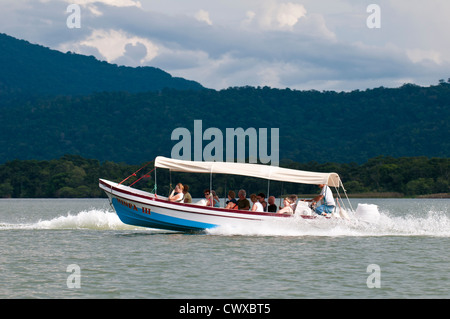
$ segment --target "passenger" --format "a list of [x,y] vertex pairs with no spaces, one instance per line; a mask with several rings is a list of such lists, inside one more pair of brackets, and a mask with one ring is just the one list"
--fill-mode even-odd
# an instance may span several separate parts
[[254,204],[257,200],[257,198],[256,194],[251,194],[250,196],[251,206],[252,208]]
[[213,203],[213,197],[209,189],[205,189],[204,191],[204,195],[206,199],[205,205],[208,206],[212,207],[214,206]]
[[284,207],[278,211],[278,214],[284,214],[293,215],[296,207],[297,197],[296,195],[290,195],[284,199]]
[[169,201],[174,202],[183,202],[184,198],[183,189],[184,191],[184,186],[180,183],[178,183],[175,188],[168,197]]
[[184,203],[192,203],[192,197],[190,193],[189,192],[189,187],[188,185],[184,185],[184,191],[183,189],[184,199]]
[[211,191],[213,200],[213,206],[216,207],[220,207],[220,200],[216,194],[214,190]]
[[319,206],[314,209],[316,213],[320,215],[327,216],[327,214],[332,214],[334,209],[335,209],[336,203],[335,203],[331,189],[327,185],[323,184],[319,184],[321,185],[317,185],[321,188],[321,190],[320,194],[311,200],[305,200],[307,201],[311,201],[313,206],[314,205],[321,200],[323,200],[323,204]]
[[252,194],[251,196],[251,200],[253,203],[251,211],[256,212],[264,212],[264,211],[263,207],[261,203],[258,199],[258,196],[256,194]]
[[228,193],[228,200],[225,207],[227,209],[237,209],[238,207],[238,206],[237,202],[235,198],[236,195],[234,191],[230,190]]
[[238,199],[237,203],[238,201],[238,209],[241,210],[249,210],[250,206],[250,204],[248,200],[246,198],[246,191],[242,189],[238,192],[239,201]]
[[265,212],[267,212],[267,202],[265,200],[265,194],[263,193],[259,193],[257,196],[258,201],[262,204],[263,210]]
[[276,213],[277,209],[277,206],[275,204],[275,198],[274,196],[270,196],[268,199],[268,209],[267,211],[271,213]]

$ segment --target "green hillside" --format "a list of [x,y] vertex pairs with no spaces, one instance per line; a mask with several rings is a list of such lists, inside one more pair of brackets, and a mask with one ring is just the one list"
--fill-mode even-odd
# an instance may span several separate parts
[[[236,87],[218,91],[205,89],[198,83],[173,77],[161,70],[149,67],[142,68],[120,67],[85,56],[59,52],[0,34],[0,163],[16,159],[50,160],[69,154],[106,161],[123,162],[134,164],[151,160],[158,155],[171,156],[172,149],[178,141],[170,138],[176,128],[185,128],[190,131],[192,148],[196,139],[202,141],[201,150],[211,141],[201,135],[209,128],[217,128],[225,135],[227,128],[260,129],[279,128],[279,158],[302,162],[316,162],[361,163],[378,156],[406,157],[421,156],[447,158],[450,153],[450,83],[441,80],[439,84],[426,87],[409,84],[396,88],[380,88],[345,92],[280,89],[265,87]],[[194,137],[194,119],[202,121],[200,136]]]
[[151,67],[139,67],[135,68],[115,65],[100,61],[92,56],[85,56],[68,52],[64,53],[38,45],[31,44],[26,41],[16,39],[0,32],[0,92],[11,92],[29,95],[46,94],[66,95],[71,94],[87,94],[95,92],[112,91],[119,91],[136,92],[160,90],[167,87],[185,90],[192,89],[196,90],[204,88],[198,83],[175,77],[159,69]]
[[[172,148],[177,142],[170,139],[174,128],[183,127],[190,131],[193,139],[194,120],[202,120],[203,132],[209,127],[217,127],[225,134],[227,128],[279,128],[280,160],[287,159],[302,162],[314,161],[323,162],[363,162],[380,155],[397,157],[412,156],[448,157],[450,153],[450,84],[442,83],[436,86],[424,87],[405,85],[396,89],[381,88],[347,93],[285,90],[247,87],[219,91],[211,90],[192,91],[164,90],[160,92],[128,93],[124,92],[100,93],[85,96],[27,97],[20,95],[0,95],[2,114],[0,118],[0,162],[15,159],[54,159],[66,154],[77,154],[85,157],[133,164],[151,160],[158,155],[170,156]],[[203,147],[209,142],[204,140]]]

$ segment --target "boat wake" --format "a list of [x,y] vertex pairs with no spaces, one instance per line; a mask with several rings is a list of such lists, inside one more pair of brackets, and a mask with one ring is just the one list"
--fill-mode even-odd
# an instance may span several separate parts
[[[289,219],[283,219],[251,225],[242,223],[235,226],[223,226],[205,230],[205,234],[209,235],[230,236],[238,235],[243,236],[319,236],[328,237],[351,236],[417,236],[450,237],[450,219],[447,212],[439,211],[430,211],[422,217],[413,215],[399,216],[392,216],[389,211],[381,211],[379,219],[375,222],[370,222],[359,220],[351,215],[349,220],[320,218],[312,219],[293,218]],[[79,229],[102,230],[125,230],[160,231],[155,229],[151,229],[123,224],[115,213],[107,209],[89,209],[74,214],[70,213],[47,220],[41,220],[30,223],[5,223],[0,221],[0,230],[20,229],[25,230],[52,230]]]
[[380,218],[375,222],[369,222],[352,218],[350,220],[317,218],[315,219],[305,219],[299,218],[285,219],[274,222],[269,222],[256,226],[241,225],[234,227],[219,227],[206,230],[207,234],[231,236],[235,235],[254,236],[307,236],[330,237],[335,237],[394,236],[419,236],[442,237],[450,237],[450,219],[448,215],[442,212],[437,212],[431,211],[424,217],[418,217],[410,215],[402,217],[396,217],[392,216],[387,212],[380,212]]
[[92,209],[90,210],[82,211],[74,215],[69,213],[65,216],[56,217],[49,220],[39,220],[38,222],[30,223],[0,223],[0,229],[23,229],[27,230],[42,229],[82,229],[105,230],[129,230],[144,229],[139,227],[127,225],[121,222],[118,216],[113,212],[103,209]]

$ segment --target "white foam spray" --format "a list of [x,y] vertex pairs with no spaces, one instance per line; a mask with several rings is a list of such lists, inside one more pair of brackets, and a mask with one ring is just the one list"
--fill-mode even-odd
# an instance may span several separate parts
[[[450,237],[450,217],[447,211],[431,210],[420,215],[414,214],[396,216],[387,211],[381,210],[377,222],[370,222],[359,220],[351,213],[349,220],[339,219],[328,219],[320,217],[315,219],[289,218],[252,224],[244,223],[233,226],[223,226],[207,230],[205,234],[228,236],[238,235],[247,236],[325,236],[329,237],[344,236],[419,236]],[[115,213],[107,209],[95,209],[82,210],[76,214],[70,213],[46,220],[28,223],[8,223],[0,222],[0,230],[15,229],[31,230],[36,229],[80,229],[103,230],[140,230],[145,231],[150,229],[123,224]]]
[[34,223],[20,224],[0,223],[0,229],[83,229],[106,230],[124,230],[141,229],[143,228],[127,225],[122,223],[117,215],[113,212],[102,209],[92,209],[83,211],[76,214],[68,213],[64,216],[60,216],[47,220],[40,220]]
[[231,236],[235,235],[254,236],[324,236],[328,237],[349,236],[419,236],[446,237],[450,237],[450,219],[448,215],[442,212],[430,211],[425,217],[419,217],[410,215],[399,217],[392,216],[387,212],[380,212],[379,219],[375,222],[371,222],[360,220],[351,215],[349,220],[339,219],[328,219],[324,218],[308,219],[297,218],[287,219],[281,219],[275,222],[264,222],[250,226],[248,224],[244,224],[231,227],[227,226],[219,227],[207,230],[207,234],[214,235],[222,235]]

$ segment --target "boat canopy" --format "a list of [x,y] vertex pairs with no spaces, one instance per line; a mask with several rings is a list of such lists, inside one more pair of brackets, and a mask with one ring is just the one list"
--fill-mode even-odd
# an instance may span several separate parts
[[312,184],[316,185],[323,184],[334,187],[340,187],[340,179],[338,173],[322,173],[305,171],[283,168],[276,166],[263,165],[259,164],[241,163],[230,162],[190,161],[174,159],[158,156],[155,160],[155,167],[168,169],[174,171],[196,173],[214,173],[249,176],[271,180],[290,182],[305,184]]

